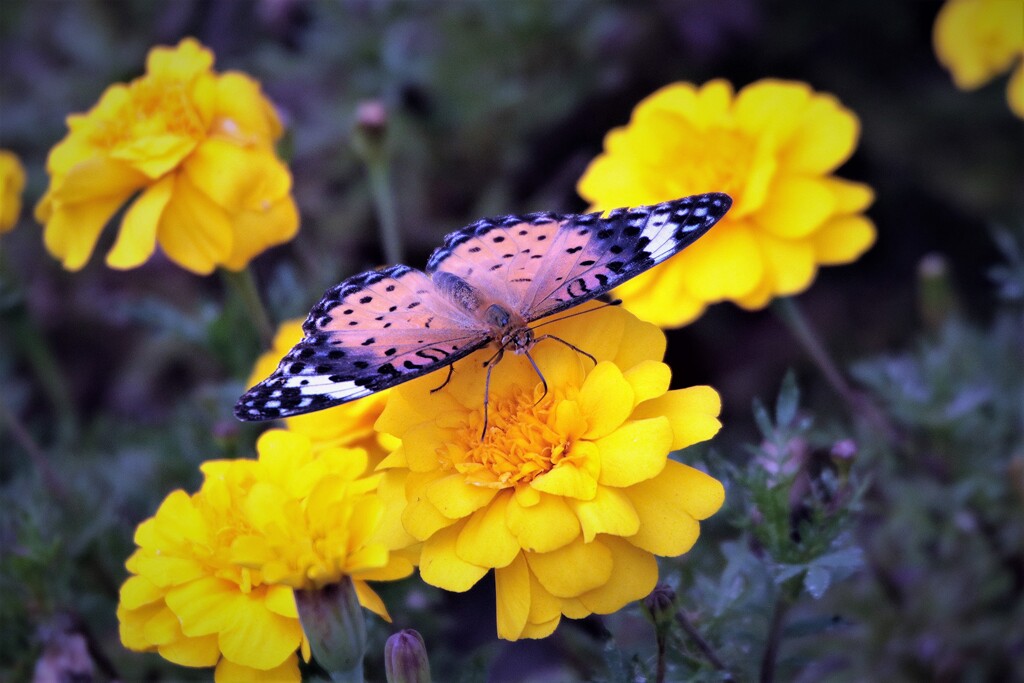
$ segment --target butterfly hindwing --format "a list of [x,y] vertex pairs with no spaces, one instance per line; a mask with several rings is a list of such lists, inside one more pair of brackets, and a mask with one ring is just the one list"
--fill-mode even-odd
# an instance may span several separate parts
[[354,400],[428,373],[453,362],[486,344],[490,339],[476,321],[441,297],[428,277],[421,272],[402,265],[354,276],[331,288],[311,311],[304,324],[305,337],[283,358],[275,372],[243,395],[236,406],[236,415],[242,420],[262,420],[301,414]]

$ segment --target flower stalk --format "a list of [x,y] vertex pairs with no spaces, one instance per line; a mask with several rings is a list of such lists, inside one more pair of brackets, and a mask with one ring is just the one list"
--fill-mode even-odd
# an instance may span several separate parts
[[269,348],[273,342],[274,330],[268,313],[259,294],[254,275],[248,266],[242,270],[236,271],[225,269],[220,270],[223,279],[227,286],[242,305],[248,314],[262,347]]
[[388,112],[381,101],[372,100],[361,103],[358,108],[356,126],[353,141],[354,147],[366,165],[373,203],[380,227],[380,239],[385,262],[391,264],[404,263],[404,252],[391,179],[388,149]]

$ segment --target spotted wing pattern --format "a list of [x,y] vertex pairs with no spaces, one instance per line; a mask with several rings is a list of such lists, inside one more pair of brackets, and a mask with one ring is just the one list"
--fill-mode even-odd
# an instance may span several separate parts
[[275,372],[243,395],[235,406],[236,417],[243,420],[266,420],[314,411],[360,398],[443,367],[490,342],[487,328],[441,296],[429,278],[422,272],[402,265],[354,276],[327,290],[319,303],[312,309],[303,326],[305,337],[283,358]]
[[491,298],[506,302],[530,322],[595,298],[679,252],[702,235],[724,216],[731,205],[731,198],[725,194],[709,193],[644,207],[613,210],[603,217],[598,213],[567,215],[544,213],[484,220],[448,236],[443,247],[435,251],[428,263],[428,272],[448,271],[470,282]]

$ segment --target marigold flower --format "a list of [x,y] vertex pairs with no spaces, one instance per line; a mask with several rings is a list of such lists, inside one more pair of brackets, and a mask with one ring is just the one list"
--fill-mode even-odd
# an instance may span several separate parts
[[963,90],[971,90],[979,87],[1006,70],[1014,69],[1007,85],[1007,100],[1012,111],[1019,117],[1024,118],[1024,4],[1018,0],[950,0],[942,6],[937,16],[933,33],[934,48],[939,62],[949,70],[957,87]]
[[681,326],[697,318],[709,303],[728,299],[750,310],[763,307],[774,297],[796,294],[809,287],[820,265],[845,264],[858,258],[875,240],[875,226],[862,213],[874,199],[870,187],[830,175],[853,153],[858,137],[859,120],[830,95],[815,92],[805,83],[774,80],[759,80],[734,95],[730,83],[719,79],[698,87],[689,83],[675,83],[656,92],[637,105],[627,126],[613,130],[605,137],[605,151],[593,160],[578,184],[578,192],[597,210],[649,204],[708,191],[724,191],[734,198],[731,211],[706,236],[664,264],[624,284],[616,292],[632,312],[663,327]]
[[299,622],[293,588],[316,589],[347,574],[353,579],[361,604],[387,619],[385,606],[365,581],[398,578],[412,572],[411,562],[389,552],[374,536],[384,508],[374,492],[377,480],[359,478],[366,465],[366,453],[356,449],[329,449],[314,455],[309,438],[282,430],[270,430],[257,443],[259,460],[210,461],[201,466],[206,478],[199,492],[191,496],[180,490],[168,495],[154,517],[140,524],[134,538],[139,548],[125,563],[132,575],[123,585],[118,612],[122,642],[132,650],[156,650],[168,660],[187,666],[217,666],[216,680],[300,680],[295,650],[309,658],[309,647]]
[[24,168],[15,154],[6,150],[0,149],[0,235],[13,229],[19,218],[21,210],[21,194],[24,189],[26,178]]
[[396,387],[376,427],[402,438],[402,445],[377,467],[386,474],[379,491],[388,506],[386,539],[392,547],[422,542],[420,574],[427,583],[452,591],[466,591],[494,568],[497,593],[497,633],[503,639],[542,638],[554,631],[562,615],[579,619],[591,613],[611,613],[651,592],[657,581],[656,555],[675,556],[690,550],[700,532],[698,522],[717,511],[725,495],[718,480],[668,457],[669,452],[709,438],[718,431],[719,396],[708,386],[669,391],[670,368],[661,362],[666,337],[655,327],[618,308],[605,308],[549,325],[544,329],[595,356],[597,364],[556,341],[542,341],[531,351],[548,384],[547,394],[526,358],[508,354],[491,374],[487,435],[482,435],[485,350],[460,362],[447,386],[433,394],[438,378],[430,376]]
[[[389,392],[383,391],[351,403],[344,404],[323,410],[284,419],[288,430],[306,435],[311,439],[315,452],[330,447],[364,448],[369,456],[368,466],[371,470],[399,444],[396,438],[375,431],[374,424],[384,408]],[[304,318],[287,320],[280,325],[274,338],[272,348],[259,357],[248,380],[248,386],[253,386],[273,372],[281,360],[303,337],[302,325]]]
[[36,219],[45,224],[44,239],[47,249],[69,270],[80,270],[88,260],[103,228],[117,210],[137,193],[123,217],[116,242],[105,260],[110,267],[124,269],[138,267],[150,257],[158,243],[170,259],[189,271],[206,275],[219,266],[238,271],[263,250],[291,239],[298,229],[298,214],[291,196],[290,172],[277,157],[272,144],[282,133],[280,122],[257,82],[238,72],[213,72],[214,54],[190,37],[174,47],[156,47],[148,54],[146,74],[130,83],[111,85],[88,113],[68,116],[69,133],[48,155],[49,189],[36,207]]

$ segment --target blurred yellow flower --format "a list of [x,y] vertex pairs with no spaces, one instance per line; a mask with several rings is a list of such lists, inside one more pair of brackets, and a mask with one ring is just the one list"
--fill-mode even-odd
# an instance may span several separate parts
[[1007,97],[1010,108],[1019,117],[1024,118],[1024,3],[1019,0],[948,0],[941,8],[935,22],[933,34],[934,47],[939,61],[949,70],[957,87],[964,90],[971,90],[981,86],[997,75],[1012,68],[1013,72],[1007,86]]
[[816,92],[804,83],[765,79],[752,84],[735,94],[728,81],[714,80],[701,87],[681,82],[662,88],[637,105],[627,126],[613,130],[605,137],[604,152],[593,160],[578,184],[578,192],[597,210],[649,204],[708,191],[727,192],[735,203],[723,220],[698,242],[659,267],[624,284],[616,292],[632,312],[663,327],[679,326],[695,320],[710,303],[728,299],[750,310],[764,307],[773,297],[797,294],[810,286],[819,266],[855,261],[875,240],[875,226],[862,213],[874,199],[870,187],[830,175],[854,152],[859,132],[859,120],[831,95]]
[[[385,407],[389,391],[377,393],[354,402],[285,419],[286,426],[291,431],[305,435],[311,439],[315,452],[329,447],[364,448],[369,456],[368,467],[371,471],[385,456],[397,447],[398,441],[392,436],[374,431],[374,424]],[[303,336],[302,325],[304,319],[293,319],[281,323],[274,338],[272,349],[259,357],[248,380],[248,386],[253,386],[274,372],[281,360]]]
[[0,149],[0,235],[13,229],[19,218],[22,204],[21,195],[25,185],[26,178],[24,168],[16,155],[9,151]]
[[280,122],[257,82],[238,72],[213,72],[214,54],[190,37],[174,47],[156,47],[149,52],[146,74],[130,83],[111,85],[88,113],[68,116],[69,134],[51,151],[46,164],[51,184],[36,208],[36,218],[43,223],[46,248],[70,271],[85,266],[103,228],[117,210],[137,194],[123,216],[117,239],[105,260],[110,267],[124,269],[138,267],[149,258],[158,244],[173,262],[197,274],[208,274],[219,266],[238,271],[263,250],[291,239],[298,229],[298,214],[291,196],[291,175],[272,147],[282,133]]
[[548,384],[548,394],[525,357],[508,354],[492,373],[488,430],[482,440],[485,350],[459,363],[449,384],[434,394],[438,378],[431,376],[396,387],[376,427],[402,438],[402,445],[378,467],[386,473],[379,489],[388,507],[386,539],[390,547],[422,543],[420,574],[427,583],[452,591],[464,591],[495,569],[498,635],[503,639],[542,638],[553,632],[563,615],[572,618],[615,611],[652,591],[658,577],[655,555],[674,556],[688,551],[698,538],[699,522],[720,508],[725,494],[720,483],[706,474],[668,458],[669,452],[709,438],[718,431],[719,396],[708,386],[669,391],[670,370],[663,362],[665,334],[621,309],[604,307],[585,316],[552,324],[544,329],[594,355],[598,365],[556,341],[542,341],[532,353]]
[[308,643],[300,626],[293,588],[318,588],[347,574],[353,579],[361,604],[386,618],[385,606],[365,581],[398,578],[412,572],[412,563],[392,554],[374,537],[384,508],[374,492],[377,480],[359,478],[365,467],[366,453],[355,449],[329,449],[314,455],[309,438],[282,430],[270,430],[257,443],[259,460],[210,461],[201,466],[206,478],[199,492],[191,496],[180,490],[168,495],[154,517],[140,524],[134,538],[139,548],[125,564],[132,576],[123,584],[118,612],[122,643],[132,650],[156,650],[168,660],[189,667],[217,666],[216,680],[300,680],[296,649],[309,659]]

